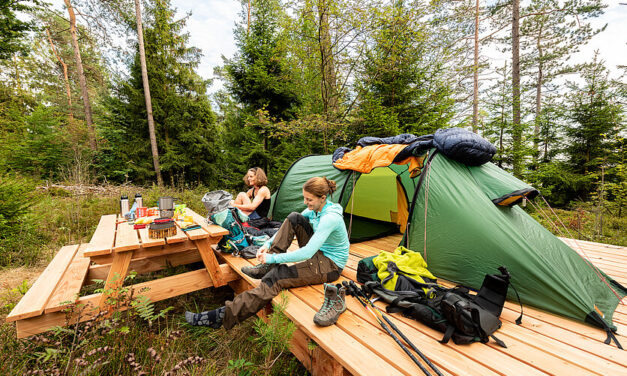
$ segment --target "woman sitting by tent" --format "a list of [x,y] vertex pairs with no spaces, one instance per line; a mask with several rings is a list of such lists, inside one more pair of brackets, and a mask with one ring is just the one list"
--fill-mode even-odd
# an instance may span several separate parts
[[231,202],[231,206],[238,208],[252,220],[254,220],[267,217],[271,201],[271,193],[267,185],[267,178],[265,172],[260,167],[253,167],[248,170],[246,175],[243,178],[244,182],[251,188],[246,192],[241,192],[237,195],[236,199]]
[[[343,217],[343,206],[326,200],[336,189],[336,183],[324,177],[312,177],[303,186],[304,203],[308,207],[300,213],[293,212],[285,219],[278,232],[259,249],[257,255],[260,265],[242,268],[242,272],[256,279],[261,278],[261,283],[255,288],[237,295],[233,301],[227,301],[226,305],[217,309],[200,313],[185,312],[187,323],[218,328],[223,325],[226,329],[230,329],[238,323],[254,315],[284,289],[334,281],[338,279],[348,259],[350,245]],[[285,253],[293,240],[296,235],[300,249],[289,253]],[[285,264],[294,263],[291,267]]]

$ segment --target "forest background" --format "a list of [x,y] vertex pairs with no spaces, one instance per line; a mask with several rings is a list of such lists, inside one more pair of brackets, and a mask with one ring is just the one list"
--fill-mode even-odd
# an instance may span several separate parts
[[[187,25],[191,15],[180,17],[169,0],[66,0],[54,6],[41,1],[0,0],[0,268],[42,267],[62,244],[88,242],[100,215],[115,211],[119,194],[142,192],[151,203],[160,195],[172,194],[199,208],[201,194],[212,189],[243,190],[242,176],[250,166],[265,168],[273,191],[292,162],[304,155],[332,153],[338,146],[352,146],[363,135],[383,137],[403,133],[428,134],[453,125],[475,131],[498,147],[493,162],[539,189],[576,237],[627,246],[624,214],[627,197],[626,127],[627,93],[626,66],[607,66],[597,52],[575,62],[573,56],[607,31],[597,21],[609,4],[600,0],[437,0],[268,0],[234,1],[242,10],[234,23],[235,53],[222,59],[211,81],[199,75],[202,51],[191,45]],[[559,235],[552,222],[529,209],[532,215]],[[618,51],[625,49],[625,36],[615,36]],[[15,279],[2,286],[14,292]],[[507,58],[494,59],[494,52]],[[222,38],[209,33],[205,38]]]

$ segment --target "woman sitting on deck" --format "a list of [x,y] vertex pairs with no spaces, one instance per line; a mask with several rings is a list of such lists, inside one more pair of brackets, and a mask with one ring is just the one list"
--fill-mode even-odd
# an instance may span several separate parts
[[254,167],[249,169],[243,179],[246,184],[251,188],[246,192],[241,192],[237,195],[236,199],[231,202],[231,206],[236,207],[250,217],[248,218],[254,220],[267,217],[270,206],[271,198],[271,194],[269,188],[266,186],[268,181],[265,172],[260,167]]
[[[226,305],[217,309],[200,313],[185,312],[185,318],[190,324],[208,326],[218,328],[223,325],[226,329],[230,329],[238,323],[254,315],[284,289],[334,281],[338,279],[348,259],[350,245],[343,217],[343,206],[326,200],[336,189],[335,182],[324,177],[312,177],[303,186],[304,203],[308,207],[300,213],[292,212],[285,220],[277,233],[258,250],[257,259],[261,262],[257,266],[243,267],[241,271],[253,278],[261,279],[261,283],[255,288],[244,292],[236,296],[233,301],[227,301]],[[285,253],[293,240],[295,235],[300,248],[296,251]],[[289,266],[285,263],[297,263]]]

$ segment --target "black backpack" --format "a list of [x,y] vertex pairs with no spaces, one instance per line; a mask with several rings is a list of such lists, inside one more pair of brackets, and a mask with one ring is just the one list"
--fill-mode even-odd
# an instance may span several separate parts
[[[479,293],[474,296],[470,294],[468,289],[464,287],[447,288],[434,284],[425,285],[414,282],[415,288],[405,291],[395,291],[384,289],[380,282],[374,281],[366,282],[365,289],[368,293],[375,294],[388,304],[387,313],[400,312],[405,316],[419,321],[434,329],[444,333],[441,343],[446,343],[451,339],[457,344],[467,344],[475,342],[487,343],[491,338],[501,346],[506,347],[505,343],[494,336],[494,332],[501,327],[500,315],[506,298],[510,277],[506,269],[500,267],[501,274],[486,275]],[[424,291],[424,287],[429,287],[428,297]],[[516,322],[519,324],[523,314]]]

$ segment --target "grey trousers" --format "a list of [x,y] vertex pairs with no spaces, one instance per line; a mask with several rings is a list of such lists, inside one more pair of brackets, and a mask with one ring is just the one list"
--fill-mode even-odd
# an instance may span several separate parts
[[[309,259],[290,266],[283,264],[278,264],[262,278],[260,285],[253,289],[244,292],[236,296],[233,301],[227,301],[225,315],[223,322],[224,328],[229,329],[246,319],[254,315],[265,306],[284,289],[328,282],[332,282],[338,279],[342,270],[330,259],[325,256],[322,252],[318,251]],[[295,212],[288,215],[276,235],[273,244],[269,250],[270,253],[284,253],[291,244],[295,235],[300,247],[305,246],[313,234],[313,230],[307,219],[300,214]]]

